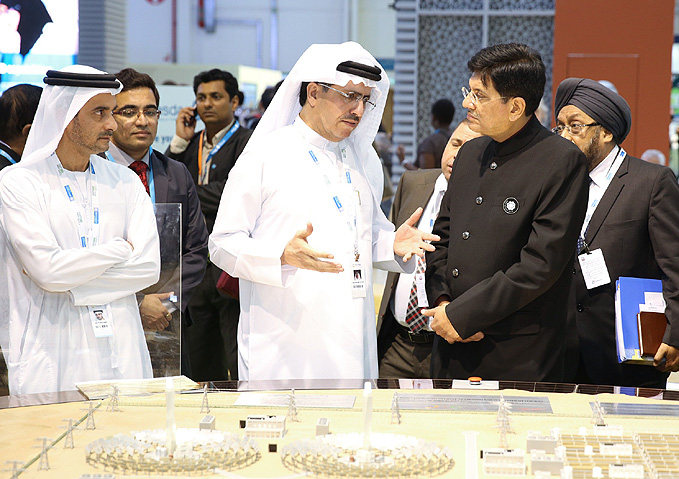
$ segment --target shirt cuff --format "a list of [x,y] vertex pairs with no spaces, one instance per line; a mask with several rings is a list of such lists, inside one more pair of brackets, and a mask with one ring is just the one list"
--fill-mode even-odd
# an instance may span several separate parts
[[183,153],[187,148],[190,142],[176,135],[175,134],[171,141],[170,146],[170,152],[176,154]]

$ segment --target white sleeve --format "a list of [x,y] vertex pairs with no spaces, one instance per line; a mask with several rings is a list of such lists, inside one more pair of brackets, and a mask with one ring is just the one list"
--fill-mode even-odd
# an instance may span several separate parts
[[158,281],[160,272],[160,247],[155,217],[152,203],[141,182],[135,181],[130,183],[134,188],[130,193],[134,200],[126,202],[128,223],[124,228],[127,232],[127,240],[133,245],[134,249],[127,260],[113,266],[94,279],[71,289],[75,305],[106,304],[142,290]]
[[215,224],[208,244],[211,261],[232,276],[263,284],[284,287],[298,269],[290,266],[282,266],[280,259],[288,240],[254,239],[252,235],[262,212],[262,206],[266,200],[263,182],[263,164],[261,156],[248,151],[241,156],[230,173],[222,194]]
[[411,258],[407,263],[403,261],[402,257],[394,253],[395,227],[386,217],[382,211],[377,201],[373,201],[373,208],[374,212],[373,217],[372,235],[373,241],[372,249],[373,257],[373,264],[375,268],[394,272],[411,274],[415,272],[416,262]]
[[20,168],[5,175],[0,183],[0,199],[2,214],[2,223],[12,248],[28,277],[42,289],[52,292],[66,292],[79,285],[92,281],[113,266],[128,259],[133,249],[123,238],[115,238],[108,242],[88,249],[83,248],[63,249],[58,243],[52,231],[53,224],[57,222],[59,218],[49,218],[46,209],[40,207],[40,200],[43,196],[41,191],[35,186],[41,182],[32,173]]

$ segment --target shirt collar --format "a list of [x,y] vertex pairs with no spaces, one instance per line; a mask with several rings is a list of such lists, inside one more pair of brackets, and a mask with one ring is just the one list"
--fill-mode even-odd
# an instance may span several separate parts
[[298,130],[305,141],[320,149],[325,150],[334,148],[337,144],[336,142],[332,142],[323,137],[310,127],[298,116],[295,120],[293,124]]
[[448,182],[445,178],[444,174],[442,172],[437,178],[435,183],[434,190],[437,193],[444,192],[446,191],[448,186]]
[[618,153],[619,153],[620,147],[616,145],[609,153],[603,161],[592,170],[589,174],[592,182],[597,186],[601,186],[604,182],[606,177],[616,158]]
[[211,149],[222,139],[235,122],[235,117],[231,123],[221,130],[216,133],[213,137],[209,144],[206,137],[204,140],[204,147]]
[[[119,148],[112,142],[109,142],[109,148],[107,156],[113,159],[117,163],[124,166],[128,167],[136,160]],[[149,165],[149,151],[147,150],[141,161]]]

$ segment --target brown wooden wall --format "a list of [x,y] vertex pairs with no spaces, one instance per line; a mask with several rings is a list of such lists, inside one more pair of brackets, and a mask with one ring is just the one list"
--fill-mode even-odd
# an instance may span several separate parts
[[674,0],[556,0],[555,13],[553,69],[553,96],[560,82],[567,77],[577,77],[611,81],[630,105],[632,113],[632,130],[622,146],[631,154],[638,157],[647,149],[655,148],[669,155],[669,144],[668,131],[670,119],[671,53],[673,40]]

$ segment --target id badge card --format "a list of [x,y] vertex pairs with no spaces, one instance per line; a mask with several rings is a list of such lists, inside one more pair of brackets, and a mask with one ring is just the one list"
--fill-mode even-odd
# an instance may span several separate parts
[[362,264],[358,262],[354,262],[352,268],[352,272],[353,276],[352,283],[352,298],[362,298],[366,296],[365,275],[364,269]]
[[418,308],[425,308],[429,307],[429,305],[425,287],[425,273],[415,273],[415,281],[417,294]]
[[102,338],[111,337],[113,334],[110,315],[110,309],[107,304],[100,306],[88,306],[88,313],[91,321],[95,337],[98,338]]
[[588,253],[584,253],[578,256],[578,260],[580,264],[587,289],[592,289],[611,282],[603,254],[601,249],[597,249]]

